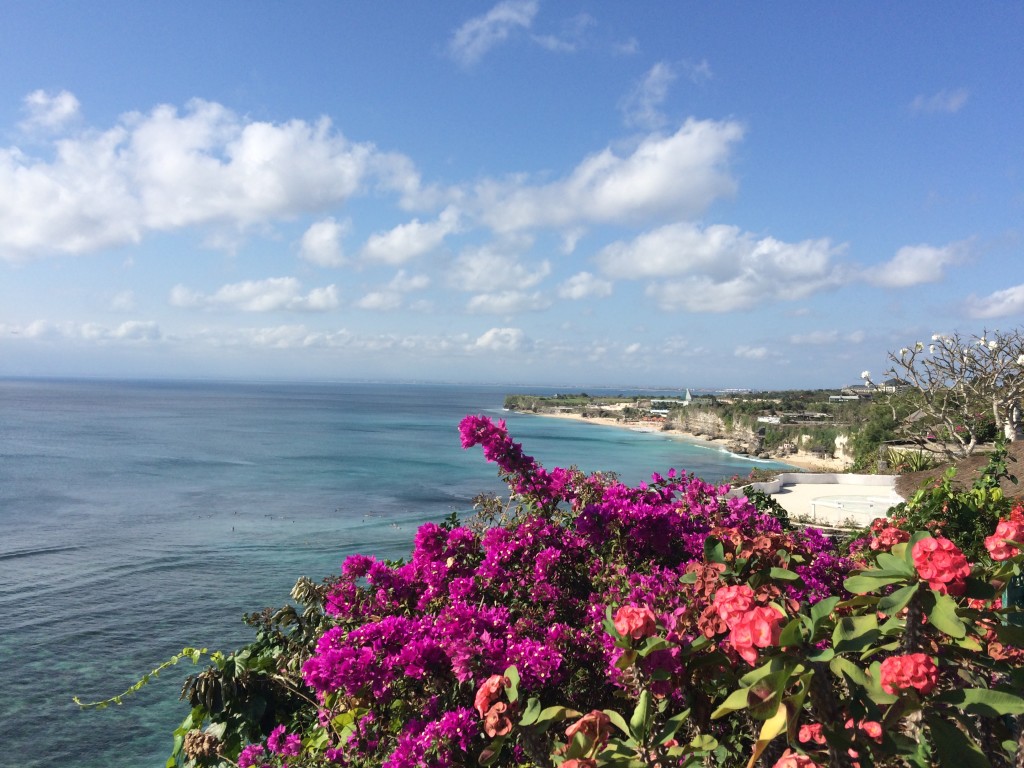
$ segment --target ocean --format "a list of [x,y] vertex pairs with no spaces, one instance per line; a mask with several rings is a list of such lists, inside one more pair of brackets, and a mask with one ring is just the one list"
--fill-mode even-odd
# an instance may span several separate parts
[[[120,707],[80,712],[71,696],[88,701],[113,696],[187,645],[229,651],[252,639],[241,614],[283,605],[298,576],[318,579],[336,572],[345,557],[358,551],[392,559],[406,556],[418,524],[470,510],[474,495],[502,491],[494,466],[484,462],[479,448],[462,451],[456,425],[469,412],[506,419],[513,437],[544,465],[616,472],[632,484],[674,467],[714,481],[747,474],[755,463],[719,450],[647,433],[502,411],[506,393],[554,393],[544,388],[376,383],[258,383],[0,379],[0,762],[25,768],[159,768],[171,752],[171,732],[189,712],[178,696],[184,676],[199,669],[186,662],[168,670]],[[631,391],[587,390],[592,394],[627,394]]]

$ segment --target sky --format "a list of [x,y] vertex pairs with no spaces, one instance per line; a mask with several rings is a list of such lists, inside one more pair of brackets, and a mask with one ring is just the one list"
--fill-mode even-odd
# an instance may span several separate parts
[[884,371],[887,353],[939,333],[1011,330],[1024,325],[1024,6],[1010,2],[792,3],[587,2],[583,0],[419,3],[371,2],[21,2],[0,2],[0,376],[433,381],[580,386],[826,388],[856,383],[862,370]]

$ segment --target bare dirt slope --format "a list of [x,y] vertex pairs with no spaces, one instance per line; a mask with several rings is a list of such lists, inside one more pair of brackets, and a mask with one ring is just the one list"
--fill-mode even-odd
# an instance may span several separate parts
[[[1007,463],[1010,474],[1016,476],[1019,482],[1015,484],[1006,478],[1000,483],[1004,493],[1008,497],[1024,499],[1024,442],[1010,443]],[[950,465],[945,464],[934,469],[902,475],[896,479],[896,490],[903,498],[908,498],[926,482],[941,478]],[[955,485],[962,487],[970,487],[990,460],[987,453],[978,453],[955,463],[957,470]]]

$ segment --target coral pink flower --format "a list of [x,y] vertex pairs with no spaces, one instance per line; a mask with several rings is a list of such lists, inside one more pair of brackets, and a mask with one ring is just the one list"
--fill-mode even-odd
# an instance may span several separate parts
[[787,749],[777,762],[773,766],[773,768],[820,768],[819,764],[806,755],[802,755],[791,750]]
[[493,738],[507,735],[512,729],[512,723],[509,717],[505,714],[508,708],[507,704],[503,702],[495,702],[485,714],[483,727],[486,735]]
[[481,718],[485,717],[486,713],[501,694],[505,687],[510,685],[511,681],[506,677],[502,675],[492,675],[481,685],[476,694],[475,699],[474,706]]
[[725,586],[718,589],[715,594],[713,604],[720,618],[730,627],[735,618],[749,610],[754,602],[754,592],[748,585],[743,584],[735,586]]
[[965,587],[964,579],[970,575],[970,567],[964,555],[953,542],[947,539],[929,537],[920,540],[914,546],[912,552],[913,563],[920,577],[928,582],[932,589],[943,594],[961,595]]
[[581,733],[594,743],[603,746],[607,744],[610,734],[610,717],[600,710],[592,710],[567,728],[565,734],[570,742],[577,733]]
[[798,733],[798,741],[801,743],[813,742],[815,744],[822,745],[827,743],[823,733],[823,726],[819,723],[806,724],[801,726]]
[[570,759],[565,761],[561,764],[561,768],[597,768],[597,763],[595,759],[587,758],[577,758],[575,759]]
[[622,636],[637,639],[653,635],[656,631],[656,618],[653,612],[645,606],[624,605],[617,610],[613,621],[615,628]]
[[880,672],[881,686],[884,691],[891,694],[897,694],[904,690],[915,689],[922,694],[928,694],[935,688],[938,682],[938,669],[930,657],[922,653],[915,653],[907,655],[889,657],[882,662]]
[[1012,515],[1010,520],[1000,520],[993,535],[985,538],[984,544],[993,560],[998,561],[1007,560],[1019,554],[1020,550],[1016,547],[1008,543],[1008,540],[1024,542],[1024,520],[1014,520]]
[[770,607],[757,607],[746,612],[734,620],[728,640],[732,646],[747,663],[753,666],[757,662],[758,654],[756,648],[766,648],[777,644],[781,629],[781,624],[784,617],[776,610]]
[[874,551],[890,551],[895,544],[903,542],[909,541],[910,536],[909,532],[893,526],[887,526],[876,532],[870,543],[870,549]]

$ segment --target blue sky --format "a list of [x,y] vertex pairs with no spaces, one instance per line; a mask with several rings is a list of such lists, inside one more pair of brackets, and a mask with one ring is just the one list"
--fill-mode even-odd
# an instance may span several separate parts
[[838,386],[884,366],[886,353],[937,333],[1016,329],[1024,319],[1024,5],[1017,3],[773,4],[519,0],[438,3],[78,2],[5,3],[0,52],[0,375],[429,380],[568,385],[790,388]]

